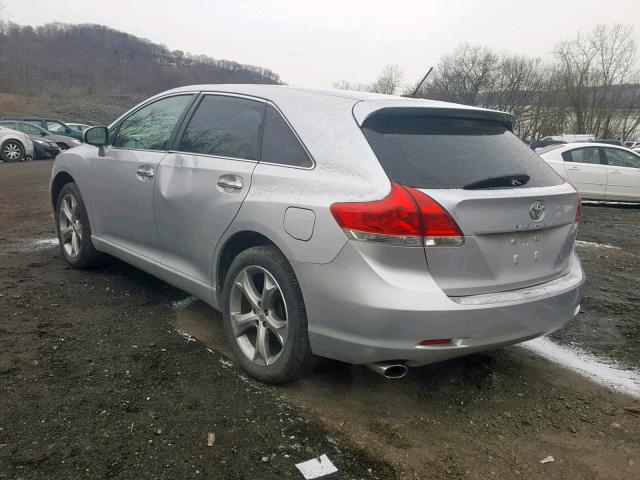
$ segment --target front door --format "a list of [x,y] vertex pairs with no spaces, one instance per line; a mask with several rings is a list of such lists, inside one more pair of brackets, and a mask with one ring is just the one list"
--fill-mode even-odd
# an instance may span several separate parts
[[153,208],[153,192],[158,166],[168,150],[169,144],[183,114],[194,95],[177,95],[158,100],[139,109],[121,122],[110,146],[106,147],[103,156],[96,154],[92,159],[91,189],[90,194],[94,234],[102,239],[139,253],[150,252],[157,244],[157,234],[155,226]]
[[607,167],[602,160],[600,149],[599,147],[582,147],[562,153],[568,177],[576,187],[584,198],[604,200],[605,196],[607,180]]
[[603,149],[607,161],[608,177],[606,196],[607,200],[636,201],[640,201],[640,156],[625,150],[607,147]]
[[162,263],[203,283],[212,284],[211,271],[214,250],[223,233],[233,220],[249,190],[252,173],[258,160],[260,133],[265,103],[259,100],[214,94],[205,94],[180,134],[174,151],[167,154],[160,163],[155,188],[155,210]]

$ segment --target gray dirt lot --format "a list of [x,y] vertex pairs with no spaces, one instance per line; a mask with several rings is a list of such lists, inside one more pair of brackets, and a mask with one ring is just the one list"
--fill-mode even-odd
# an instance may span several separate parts
[[[640,419],[622,410],[634,400],[611,392],[516,346],[414,370],[403,380],[390,382],[361,367],[325,362],[311,377],[290,385],[270,388],[249,380],[234,366],[220,333],[220,314],[151,276],[115,260],[94,270],[76,271],[66,266],[56,246],[32,240],[54,237],[46,187],[52,163],[0,164],[0,419],[0,478],[49,479],[88,478],[302,478],[292,465],[325,452],[341,471],[330,478],[470,478],[620,479],[640,477]],[[585,206],[580,240],[620,246],[622,251],[589,246],[579,247],[588,274],[583,311],[578,319],[554,336],[562,342],[577,342],[594,352],[608,352],[637,366],[637,313],[638,245],[636,236],[640,210]],[[206,447],[206,432],[216,432],[215,447]],[[539,463],[547,454],[556,458],[554,463]],[[176,329],[189,333],[199,341],[187,340]]]

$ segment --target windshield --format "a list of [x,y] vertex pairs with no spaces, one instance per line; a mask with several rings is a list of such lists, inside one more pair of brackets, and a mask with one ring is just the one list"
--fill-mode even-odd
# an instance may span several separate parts
[[368,118],[361,127],[363,132],[390,180],[413,187],[434,189],[538,187],[563,184],[563,180],[535,153],[502,124],[492,121],[473,119],[379,114]]

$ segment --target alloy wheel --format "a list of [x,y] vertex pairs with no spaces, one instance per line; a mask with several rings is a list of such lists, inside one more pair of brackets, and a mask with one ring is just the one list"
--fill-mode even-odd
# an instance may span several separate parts
[[67,255],[71,258],[77,257],[80,253],[82,245],[82,225],[79,213],[78,203],[74,196],[70,194],[65,194],[60,204],[60,210],[58,215],[59,221],[60,241]]
[[19,159],[22,154],[22,149],[17,143],[13,142],[6,142],[3,148],[3,156],[7,159],[11,161],[15,161]]
[[287,306],[280,288],[274,277],[264,268],[257,266],[248,266],[239,272],[233,282],[230,297],[230,322],[236,341],[244,355],[255,364],[262,366],[269,366],[276,362],[283,352],[287,338],[288,326]]

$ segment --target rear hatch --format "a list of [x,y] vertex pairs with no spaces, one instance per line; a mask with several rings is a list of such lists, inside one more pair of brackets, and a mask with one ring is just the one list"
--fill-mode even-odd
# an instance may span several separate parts
[[354,115],[380,163],[391,181],[418,189],[442,205],[458,224],[465,238],[462,246],[425,246],[425,256],[430,274],[447,295],[457,296],[506,291],[544,283],[567,273],[577,229],[575,221],[579,198],[577,192],[511,132],[510,117],[502,113],[477,109],[453,108],[372,108],[373,102],[363,102],[354,108]]

